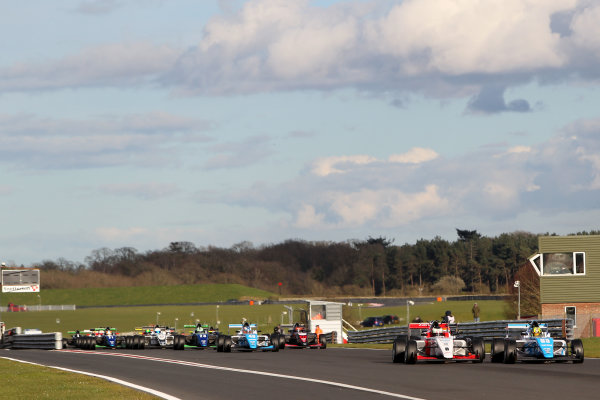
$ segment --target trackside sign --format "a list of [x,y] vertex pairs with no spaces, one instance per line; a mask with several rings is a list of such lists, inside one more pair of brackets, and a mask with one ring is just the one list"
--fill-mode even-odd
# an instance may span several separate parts
[[40,292],[40,274],[38,269],[31,269],[27,270],[2,270],[2,293],[23,293]]

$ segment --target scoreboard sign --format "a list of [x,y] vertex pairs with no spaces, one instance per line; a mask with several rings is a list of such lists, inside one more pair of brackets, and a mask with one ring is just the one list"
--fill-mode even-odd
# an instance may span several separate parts
[[40,273],[39,269],[30,269],[28,270],[2,270],[2,281],[1,279],[3,293],[17,293],[40,292]]

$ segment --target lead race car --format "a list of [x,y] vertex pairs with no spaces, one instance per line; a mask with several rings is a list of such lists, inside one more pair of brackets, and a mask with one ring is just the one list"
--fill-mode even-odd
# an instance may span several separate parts
[[485,349],[483,340],[479,338],[464,337],[464,338],[454,336],[448,324],[435,321],[429,323],[413,323],[409,324],[409,336],[400,335],[393,341],[393,363],[399,363],[414,364],[418,361],[470,361],[476,363],[482,363],[485,357]]
[[279,335],[266,335],[260,334],[256,329],[256,324],[251,324],[247,323],[241,324],[229,324],[229,328],[239,329],[235,335],[220,335],[217,339],[217,352],[231,352],[232,350],[245,351],[254,351],[258,350],[275,352],[279,351]]
[[508,364],[512,364],[519,360],[524,361],[555,361],[562,362],[571,361],[574,363],[583,363],[584,359],[583,342],[579,339],[572,340],[553,338],[550,333],[547,324],[533,321],[528,323],[511,323],[507,324],[505,338],[494,338],[492,342],[491,353],[491,360],[495,363],[503,362]]

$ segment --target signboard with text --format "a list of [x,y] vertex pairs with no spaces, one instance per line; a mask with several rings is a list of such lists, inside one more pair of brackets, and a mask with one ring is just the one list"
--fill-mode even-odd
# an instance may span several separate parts
[[1,275],[2,293],[23,293],[40,292],[40,273],[39,269],[29,269],[27,270],[2,270]]

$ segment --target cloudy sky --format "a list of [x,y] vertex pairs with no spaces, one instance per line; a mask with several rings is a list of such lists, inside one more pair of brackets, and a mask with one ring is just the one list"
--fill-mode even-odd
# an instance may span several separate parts
[[455,240],[455,228],[474,229],[487,236],[516,231],[568,233],[600,228],[600,2],[593,0],[126,0],[4,1],[0,18],[0,178],[0,260],[23,265],[60,257],[79,262],[97,248],[135,247],[140,252],[165,248],[171,241],[188,241],[200,246],[229,247],[244,240],[259,245],[294,239],[333,241],[385,236],[400,244],[436,237]]

